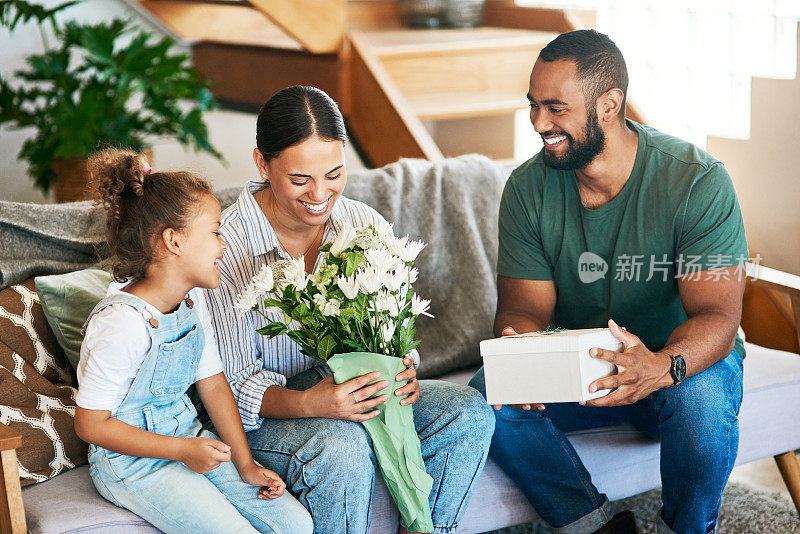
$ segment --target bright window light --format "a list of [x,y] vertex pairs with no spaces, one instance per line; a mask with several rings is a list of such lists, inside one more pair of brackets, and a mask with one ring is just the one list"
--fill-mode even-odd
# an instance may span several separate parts
[[[800,18],[800,0],[614,0],[517,0],[518,5],[564,9],[590,9],[596,12],[597,30],[609,35],[620,48],[626,60],[630,81],[628,91],[629,98],[650,125],[666,133],[678,136],[705,149],[707,136],[747,139],[750,131],[750,85],[752,76],[772,78],[795,78],[797,65],[797,25]],[[520,112],[517,117],[515,157],[522,162],[541,148],[541,142],[530,125],[527,112]]]

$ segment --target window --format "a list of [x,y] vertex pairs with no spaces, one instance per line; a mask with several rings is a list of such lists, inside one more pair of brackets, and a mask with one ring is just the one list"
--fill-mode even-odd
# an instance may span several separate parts
[[[565,9],[591,9],[597,12],[597,30],[608,34],[620,48],[626,60],[630,79],[628,95],[649,123],[663,132],[683,138],[705,148],[707,135],[748,139],[750,128],[750,77],[795,78],[797,65],[797,25],[800,18],[800,0],[701,0],[516,0],[519,5]],[[527,116],[520,113],[517,122],[517,153],[523,161],[542,146],[531,129]]]

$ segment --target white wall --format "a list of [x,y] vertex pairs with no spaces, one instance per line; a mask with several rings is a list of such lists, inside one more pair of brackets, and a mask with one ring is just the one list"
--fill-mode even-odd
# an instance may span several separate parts
[[[215,187],[240,184],[247,180],[257,177],[253,171],[251,153],[255,143],[255,114],[227,111],[214,111],[206,114],[205,118],[210,130],[211,141],[226,158],[228,165],[224,165],[206,154],[197,154],[173,141],[158,139],[153,139],[154,167],[162,170],[179,169],[194,171],[208,178]],[[50,202],[51,198],[47,197],[33,187],[33,181],[26,173],[26,167],[23,162],[17,161],[16,157],[25,139],[31,134],[32,130],[10,130],[3,127],[0,131],[0,200],[27,202]],[[0,73],[7,79],[13,71],[25,66],[24,59],[27,55],[42,52],[41,37],[35,24],[20,26],[12,35],[6,30],[0,30]],[[91,22],[120,17],[135,18],[141,26],[160,34],[160,29],[151,25],[121,2],[105,0],[86,0],[64,12],[63,18]],[[53,7],[64,0],[37,0],[42,4]],[[354,153],[348,152],[348,163],[354,159]],[[359,166],[354,160],[351,168]]]
[[[724,163],[732,176],[742,209],[751,256],[761,254],[763,265],[800,275],[800,64],[799,60],[797,76],[794,80],[783,80],[756,78],[752,81],[751,133],[747,141],[708,137],[707,150]],[[800,30],[798,36],[798,58],[800,59]]]

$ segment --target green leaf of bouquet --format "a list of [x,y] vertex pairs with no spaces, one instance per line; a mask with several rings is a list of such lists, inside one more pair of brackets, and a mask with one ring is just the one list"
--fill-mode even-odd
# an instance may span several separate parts
[[333,351],[336,345],[336,342],[332,336],[328,334],[320,341],[317,348],[318,354],[321,359],[327,360]]
[[311,314],[311,310],[309,308],[304,302],[301,302],[291,310],[291,317],[296,320],[300,321],[304,318]]
[[334,242],[330,241],[321,246],[319,249],[319,251],[324,252],[328,252],[331,248],[333,243]]
[[265,298],[263,302],[265,307],[276,307],[281,308],[282,304],[283,305],[282,301],[272,298]]
[[367,352],[367,348],[353,341],[348,339],[344,339],[342,342],[344,345],[352,349],[355,351],[363,352]]
[[361,263],[363,259],[363,255],[351,252],[346,256],[344,273],[347,277],[351,276],[356,270]]
[[301,331],[297,330],[290,330],[287,334],[288,337],[294,341],[302,345],[307,345],[307,338]]
[[278,322],[274,322],[266,325],[256,330],[259,334],[267,336],[271,338],[281,335],[290,330],[285,324]]

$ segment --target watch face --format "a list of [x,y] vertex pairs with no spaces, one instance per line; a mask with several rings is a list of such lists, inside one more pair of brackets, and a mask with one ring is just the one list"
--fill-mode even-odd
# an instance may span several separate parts
[[675,357],[673,364],[673,378],[679,382],[685,379],[686,373],[686,364],[684,358],[680,355]]

